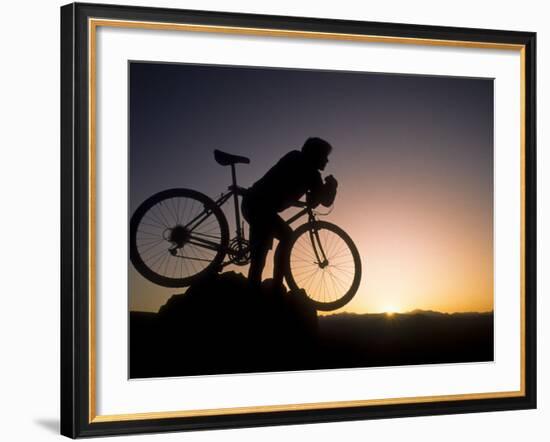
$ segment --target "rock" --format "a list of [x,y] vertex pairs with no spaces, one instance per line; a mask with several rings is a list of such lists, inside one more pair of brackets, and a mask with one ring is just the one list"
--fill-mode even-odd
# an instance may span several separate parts
[[[173,295],[158,312],[155,323],[140,321],[137,315],[131,325],[131,377],[140,377],[199,374],[226,373],[299,369],[310,363],[310,357],[315,349],[318,327],[317,311],[308,303],[304,292],[281,292],[273,288],[270,280],[264,281],[260,289],[252,291],[243,275],[233,272],[227,272],[198,281],[189,287],[185,293]],[[143,327],[150,327],[148,332],[143,332]]]

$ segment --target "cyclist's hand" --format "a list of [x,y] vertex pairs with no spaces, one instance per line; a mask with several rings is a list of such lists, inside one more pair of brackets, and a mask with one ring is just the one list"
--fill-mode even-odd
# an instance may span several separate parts
[[328,175],[325,179],[325,183],[331,188],[336,189],[338,185],[338,181],[335,179],[333,175]]

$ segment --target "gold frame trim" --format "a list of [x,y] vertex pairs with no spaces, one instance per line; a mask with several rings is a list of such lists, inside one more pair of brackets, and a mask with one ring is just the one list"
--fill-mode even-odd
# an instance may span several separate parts
[[[88,18],[89,110],[89,218],[89,347],[89,405],[88,422],[92,423],[187,417],[230,415],[252,413],[326,409],[331,408],[357,407],[451,401],[508,398],[525,396],[526,389],[525,380],[525,255],[525,123],[526,89],[525,70],[525,45],[451,40],[413,38],[337,33],[330,33],[273,29],[152,22]],[[96,31],[99,26],[108,27],[127,28],[248,35],[286,37],[397,44],[412,44],[426,46],[437,46],[520,51],[520,131],[521,205],[520,276],[521,280],[520,295],[520,390],[514,391],[411,397],[274,405],[207,409],[104,415],[96,415],[96,288],[95,281],[96,269],[95,226],[96,216],[96,78]]]

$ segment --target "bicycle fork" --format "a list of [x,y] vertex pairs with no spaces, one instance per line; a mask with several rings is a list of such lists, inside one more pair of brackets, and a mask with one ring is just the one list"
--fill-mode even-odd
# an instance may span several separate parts
[[322,269],[328,266],[328,262],[320,240],[318,230],[314,228],[308,232],[312,243],[312,247],[314,251],[318,266]]

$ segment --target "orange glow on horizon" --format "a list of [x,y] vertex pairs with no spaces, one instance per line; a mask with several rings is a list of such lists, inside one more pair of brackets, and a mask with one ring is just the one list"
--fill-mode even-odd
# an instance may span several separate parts
[[[492,201],[479,201],[453,186],[445,186],[445,178],[440,187],[424,182],[411,171],[401,173],[399,189],[367,182],[363,186],[357,186],[358,174],[334,167],[329,171],[339,178],[339,191],[335,205],[329,215],[320,218],[335,223],[348,233],[360,251],[363,269],[361,283],[357,293],[350,303],[334,312],[385,313],[390,305],[395,312],[407,312],[417,309],[438,311],[447,313],[472,311],[483,312],[493,310],[493,246]],[[173,293],[183,293],[185,289],[166,289],[145,281],[130,264],[132,296],[131,309],[137,310],[156,311]],[[263,278],[271,278],[273,254],[277,241],[268,256]],[[225,270],[247,274],[248,267],[228,266]],[[304,220],[300,220],[291,226],[295,228]],[[228,209],[228,220],[232,217],[232,211]],[[320,213],[329,211],[321,206]],[[289,214],[283,213],[285,219]]]
[[[362,279],[358,292],[348,305],[334,312],[383,313],[391,310],[395,312],[407,312],[417,309],[438,311],[447,313],[473,311],[483,312],[493,310],[493,290],[492,223],[481,223],[477,212],[457,204],[444,204],[444,196],[437,190],[417,196],[413,193],[397,195],[390,192],[379,192],[375,202],[358,189],[351,193],[342,193],[330,215],[324,218],[344,228],[352,238],[360,251],[363,269]],[[145,281],[131,265],[132,309],[137,310],[156,311],[173,293],[182,293],[186,289],[166,289]],[[270,251],[264,271],[264,279],[271,278],[273,251]],[[226,270],[240,272],[246,275],[248,267],[228,266]],[[344,182],[345,189],[354,189],[352,185]]]

